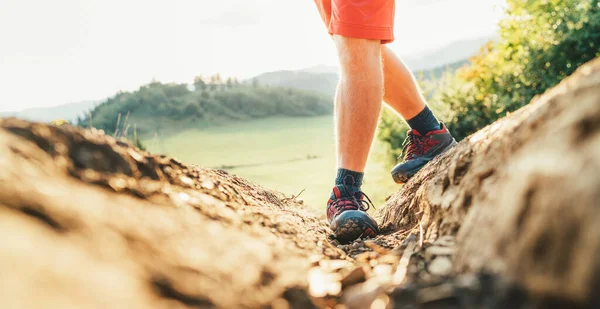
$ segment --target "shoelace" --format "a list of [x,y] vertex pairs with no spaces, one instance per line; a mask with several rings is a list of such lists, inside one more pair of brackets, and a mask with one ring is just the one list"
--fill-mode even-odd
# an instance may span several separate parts
[[[332,203],[332,207],[339,211],[343,209],[348,210],[355,210],[368,211],[372,207],[376,209],[374,205],[370,199],[365,193],[361,191],[357,191],[350,197],[343,197],[336,199]],[[348,188],[344,182],[344,189],[348,192],[352,192]],[[365,196],[366,200],[359,198]]]
[[417,136],[411,131],[409,131],[406,138],[403,143],[403,147],[401,157],[397,158],[400,160],[402,156],[405,156],[406,160],[410,160],[415,156],[421,155],[424,151],[424,138]]

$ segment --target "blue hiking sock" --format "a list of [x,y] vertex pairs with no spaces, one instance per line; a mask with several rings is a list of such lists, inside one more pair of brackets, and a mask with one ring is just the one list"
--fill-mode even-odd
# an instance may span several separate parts
[[[335,182],[335,187],[337,187],[340,192],[341,196],[349,197],[356,192],[360,191],[363,181],[364,173],[350,170],[342,168],[338,168],[336,177]],[[333,199],[336,197],[332,191],[331,198]],[[350,192],[345,191],[347,187]]]
[[426,107],[418,114],[414,117],[406,121],[410,127],[410,128],[415,130],[424,136],[429,132],[441,129],[441,126],[439,121],[435,116],[428,106],[424,106]]

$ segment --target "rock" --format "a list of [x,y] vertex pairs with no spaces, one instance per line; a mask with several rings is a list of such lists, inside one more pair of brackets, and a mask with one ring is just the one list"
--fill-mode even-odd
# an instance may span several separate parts
[[455,254],[456,250],[455,248],[451,247],[432,246],[425,248],[425,259],[429,261],[430,260],[434,257],[439,256],[451,256]]
[[379,245],[373,241],[365,241],[364,244],[373,251],[381,255],[383,255],[387,254],[390,250],[383,247]]
[[456,245],[455,238],[454,236],[447,235],[439,238],[432,244],[436,246],[447,247],[453,247]]
[[312,297],[319,298],[324,297],[330,295],[339,295],[342,287],[340,274],[336,273],[330,273],[323,271],[323,269],[319,267],[315,267],[310,270],[308,274],[309,288],[309,292]]
[[438,256],[430,262],[427,268],[428,272],[434,275],[439,276],[445,276],[450,274],[452,270],[452,263],[451,259],[445,256]]
[[381,294],[387,287],[386,285],[382,285],[377,279],[372,279],[362,283],[350,286],[349,288],[345,290],[342,296],[341,302],[346,308],[351,309],[357,309],[370,308],[373,303]]
[[343,268],[352,266],[352,263],[346,260],[331,260],[321,259],[319,262],[320,267],[326,271],[329,272],[334,272],[339,270]]
[[352,285],[360,283],[365,281],[366,275],[365,271],[363,267],[356,267],[350,271],[347,275],[345,275],[341,281],[342,287],[344,289]]

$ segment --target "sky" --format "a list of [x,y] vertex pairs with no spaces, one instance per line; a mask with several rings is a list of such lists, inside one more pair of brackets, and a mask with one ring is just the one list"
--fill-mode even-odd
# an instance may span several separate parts
[[[0,111],[19,110],[31,107],[50,106],[86,100],[100,100],[115,94],[118,90],[131,91],[155,79],[162,82],[191,82],[195,76],[219,73],[224,76],[248,78],[264,72],[285,69],[299,69],[319,65],[335,65],[337,61],[334,48],[312,0],[84,0],[0,0]],[[400,55],[414,55],[459,40],[493,35],[502,13],[503,0],[396,0],[395,42],[389,46]]]

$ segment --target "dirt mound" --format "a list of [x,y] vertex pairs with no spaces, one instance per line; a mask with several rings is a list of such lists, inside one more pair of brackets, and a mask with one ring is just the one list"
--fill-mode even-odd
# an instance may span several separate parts
[[0,267],[0,307],[5,308],[179,308],[548,308],[592,308],[600,303],[596,294],[600,269],[600,232],[597,225],[600,213],[600,61],[582,67],[577,74],[524,109],[475,134],[425,168],[376,214],[388,234],[370,240],[360,239],[348,245],[332,240],[322,214],[313,212],[294,198],[255,185],[226,172],[188,165],[171,158],[149,154],[95,130],[86,130],[66,125],[56,126],[11,119],[0,120]]
[[227,308],[244,307],[262,307],[281,297],[307,297],[299,287],[306,287],[311,255],[339,258],[342,253],[325,243],[327,229],[321,218],[290,198],[254,185],[223,171],[200,169],[163,156],[153,156],[100,133],[67,126],[60,127],[9,119],[0,122],[0,209],[3,253],[0,258],[3,275],[0,280],[3,308],[53,307],[155,307],[190,306]]

